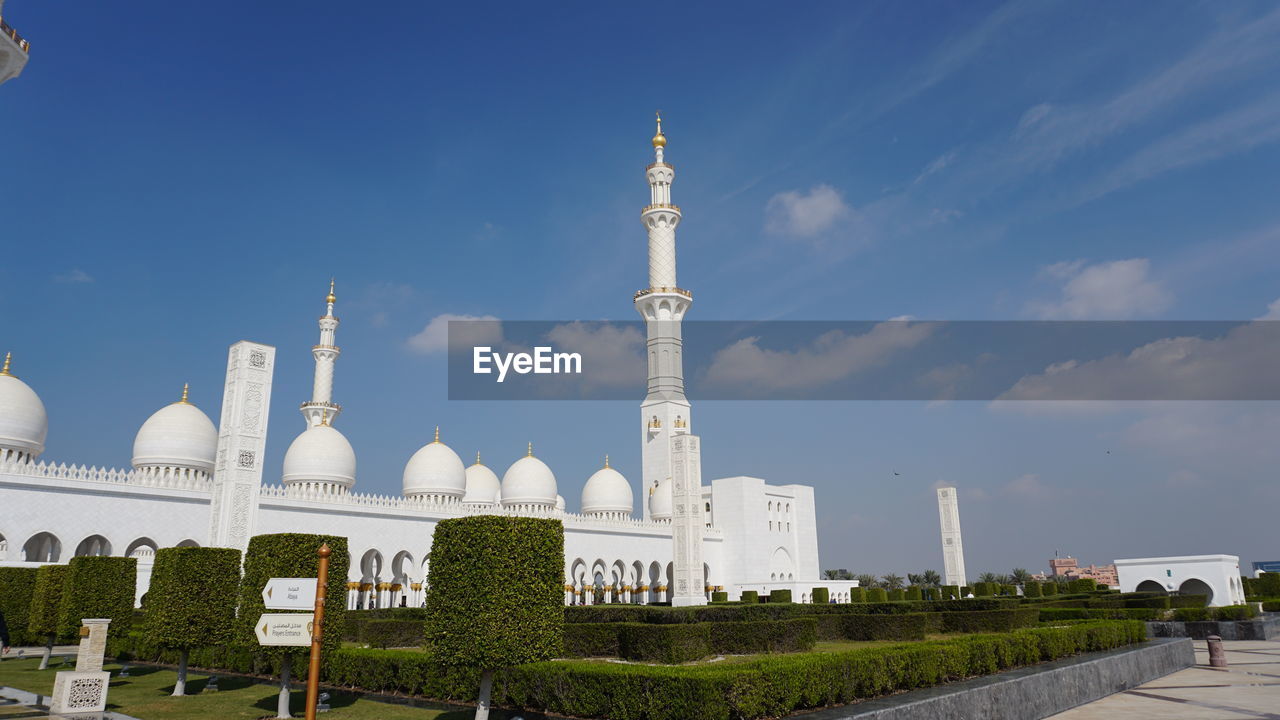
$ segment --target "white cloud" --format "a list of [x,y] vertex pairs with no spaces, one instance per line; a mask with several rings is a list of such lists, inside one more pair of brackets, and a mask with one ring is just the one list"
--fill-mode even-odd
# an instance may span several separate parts
[[933,175],[942,171],[954,161],[957,155],[956,151],[951,151],[940,156],[928,164],[919,174],[912,183],[918,184]]
[[634,386],[646,376],[645,351],[646,337],[635,325],[621,326],[608,323],[587,323],[576,322],[554,326],[546,335],[558,352],[579,352],[583,359],[583,374],[576,384],[587,391],[601,387],[619,387]]
[[66,284],[82,284],[94,282],[94,278],[79,268],[74,268],[67,273],[56,275],[53,278],[55,282]]
[[1077,400],[1248,400],[1280,397],[1280,377],[1274,372],[1275,358],[1280,356],[1280,328],[1270,323],[1253,322],[1234,327],[1220,337],[1169,337],[1145,344],[1126,354],[1117,354],[1085,362],[1071,359],[1050,365],[1041,373],[1020,378],[1011,389],[1000,395],[996,400],[1052,400],[1066,398]]
[[766,230],[771,233],[800,238],[811,238],[832,229],[837,223],[852,216],[853,210],[845,202],[838,191],[829,185],[819,184],[810,189],[807,193],[796,191],[787,191],[776,194],[769,201],[766,207]]
[[1047,103],[1040,103],[1030,108],[1021,116],[1014,135],[1020,135],[1031,129],[1048,115],[1053,107]]
[[[470,345],[498,345],[502,340],[502,327],[497,317],[490,315],[479,316],[445,313],[432,318],[422,330],[408,339],[407,343],[412,351],[422,354],[430,354],[446,352],[449,346],[449,321],[486,321],[463,326],[455,326],[455,340]],[[467,334],[465,339],[460,339],[459,332]]]
[[1256,319],[1264,321],[1280,321],[1280,299],[1278,299],[1267,306],[1268,312]]
[[886,364],[896,353],[915,347],[929,337],[938,326],[932,323],[885,322],[877,324],[863,335],[849,335],[837,329],[823,334],[807,346],[794,350],[773,350],[760,347],[758,337],[744,338],[716,352],[706,374],[706,383],[711,386],[733,389],[747,395],[785,389],[812,389],[847,378],[859,372]]
[[1051,302],[1033,302],[1028,305],[1028,311],[1041,319],[1066,319],[1070,320],[1101,319],[1115,320],[1157,315],[1172,306],[1173,295],[1158,281],[1149,277],[1149,260],[1144,257],[1087,265],[1082,261],[1056,263],[1043,269],[1040,275],[1062,283],[1061,298]]
[[1038,500],[1046,498],[1051,494],[1051,488],[1041,481],[1038,474],[1029,473],[1022,475],[1006,484],[1003,489],[1004,494],[1028,500]]

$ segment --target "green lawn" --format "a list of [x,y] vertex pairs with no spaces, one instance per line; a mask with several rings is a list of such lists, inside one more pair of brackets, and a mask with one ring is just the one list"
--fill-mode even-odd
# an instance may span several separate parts
[[[144,720],[204,720],[211,718],[234,720],[256,720],[275,716],[277,693],[272,687],[251,682],[248,678],[225,676],[218,678],[219,692],[178,698],[170,696],[177,675],[172,671],[132,665],[129,678],[117,678],[119,664],[109,664],[105,667],[113,674],[108,697],[108,708]],[[354,696],[340,691],[329,690],[332,710],[319,716],[328,720],[462,720],[473,716],[473,711],[422,709],[358,699]],[[38,671],[38,659],[24,660],[0,660],[0,685],[47,695],[52,690],[56,669]],[[188,676],[187,693],[197,693],[204,688],[208,675],[191,671]],[[294,689],[291,709],[295,717],[302,718],[305,694],[301,689]],[[501,719],[507,716],[496,710],[490,717]],[[0,720],[6,716],[0,711]]]

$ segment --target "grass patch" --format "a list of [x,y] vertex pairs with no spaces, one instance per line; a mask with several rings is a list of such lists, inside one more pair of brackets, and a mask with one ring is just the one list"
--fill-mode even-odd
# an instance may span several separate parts
[[[194,695],[204,689],[209,675],[193,671],[188,676],[187,697],[170,697],[177,674],[172,671],[148,667],[130,666],[129,677],[117,678],[120,665],[108,663],[104,668],[112,673],[107,709],[149,720],[204,720],[211,718],[234,720],[255,720],[275,716],[277,690],[244,677],[220,676],[218,683],[220,692]],[[329,690],[332,710],[322,715],[328,720],[461,720],[473,717],[473,711],[415,708],[372,701],[338,690]],[[56,670],[37,671],[39,659],[0,660],[0,685],[47,695],[52,691]],[[291,699],[291,710],[295,717],[302,717],[306,693],[296,684]],[[502,719],[508,716],[497,710],[490,716]]]

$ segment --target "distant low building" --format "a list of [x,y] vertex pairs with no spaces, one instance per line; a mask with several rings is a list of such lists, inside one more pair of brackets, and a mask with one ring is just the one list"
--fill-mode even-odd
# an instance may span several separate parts
[[1229,555],[1204,555],[1115,560],[1120,572],[1120,589],[1124,592],[1151,592],[1186,595],[1205,595],[1209,606],[1223,606],[1245,603],[1245,595],[1240,578],[1238,557]]
[[1275,561],[1257,561],[1252,563],[1252,567],[1255,577],[1264,572],[1280,573],[1280,560]]
[[1080,567],[1077,559],[1069,556],[1064,558],[1056,557],[1050,560],[1051,575],[1047,577],[1064,577],[1068,579],[1092,579],[1100,585],[1109,586],[1115,586],[1119,584],[1117,569],[1114,564],[1099,566],[1091,564],[1087,567]]

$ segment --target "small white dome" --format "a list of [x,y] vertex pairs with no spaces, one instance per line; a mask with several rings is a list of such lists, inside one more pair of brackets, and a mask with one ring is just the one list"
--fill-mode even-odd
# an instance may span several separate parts
[[582,491],[581,502],[582,512],[587,514],[602,513],[618,513],[631,514],[633,507],[633,493],[630,485],[623,475],[607,465],[606,459],[606,465],[591,476],[587,481]]
[[48,428],[47,413],[38,395],[25,383],[8,372],[9,361],[6,355],[4,369],[0,374],[0,450],[15,451],[34,458],[43,452]]
[[462,502],[487,505],[491,505],[499,502],[501,484],[497,475],[477,458],[477,462],[465,469],[465,480],[466,490]]
[[439,433],[437,428],[435,440],[419,449],[410,459],[406,465],[403,475],[403,492],[406,497],[421,495],[440,495],[462,497],[467,489],[466,471],[459,456],[446,445],[439,441]]
[[651,520],[671,520],[673,500],[672,493],[672,483],[670,478],[664,478],[653,488],[648,501]]
[[501,487],[502,504],[508,506],[529,505],[537,505],[554,506],[557,495],[556,479],[550,468],[540,460],[533,456],[531,447],[529,454],[512,464],[504,474]]
[[159,409],[145,421],[137,433],[133,447],[132,464],[134,468],[155,467],[167,467],[188,468],[212,474],[214,470],[218,433],[210,418],[197,407],[183,400]]
[[566,508],[566,503],[562,495],[557,495],[555,502],[555,510],[563,512]]
[[355,483],[356,457],[351,445],[342,433],[327,425],[311,426],[297,437],[286,451],[282,481],[287,485],[298,483],[327,483],[350,487]]

